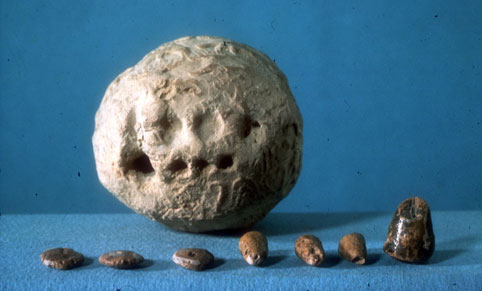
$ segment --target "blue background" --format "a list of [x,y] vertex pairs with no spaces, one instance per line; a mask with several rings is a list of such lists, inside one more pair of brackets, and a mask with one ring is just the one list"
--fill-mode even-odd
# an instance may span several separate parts
[[137,62],[147,53],[163,43],[187,35],[212,35],[225,37],[253,46],[270,56],[287,76],[304,119],[304,151],[302,172],[294,191],[275,208],[281,212],[392,211],[401,200],[413,195],[424,197],[435,210],[482,210],[482,5],[481,1],[408,1],[401,3],[389,1],[106,1],[9,1],[0,1],[0,213],[109,213],[130,211],[105,190],[97,179],[91,143],[95,113],[110,82],[120,73]]

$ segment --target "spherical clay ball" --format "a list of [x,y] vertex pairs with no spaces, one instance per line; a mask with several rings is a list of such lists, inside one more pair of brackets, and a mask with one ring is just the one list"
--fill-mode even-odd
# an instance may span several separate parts
[[250,226],[263,217],[290,192],[300,174],[302,153],[302,118],[284,75],[266,55],[246,45],[218,37],[199,36],[181,38],[163,45],[147,54],[139,63],[123,72],[109,85],[96,115],[93,143],[97,171],[101,183],[121,201],[138,213],[177,229],[192,232],[197,232]]

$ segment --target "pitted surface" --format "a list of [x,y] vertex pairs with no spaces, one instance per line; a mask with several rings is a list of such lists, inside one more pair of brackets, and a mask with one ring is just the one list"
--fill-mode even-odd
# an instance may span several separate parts
[[175,228],[195,232],[249,226],[261,218],[289,193],[296,182],[301,166],[302,144],[302,118],[288,85],[286,77],[266,55],[248,46],[225,39],[212,37],[186,37],[165,44],[145,56],[140,62],[117,77],[108,88],[96,116],[96,127],[93,138],[94,151],[99,179],[106,188],[133,210]]

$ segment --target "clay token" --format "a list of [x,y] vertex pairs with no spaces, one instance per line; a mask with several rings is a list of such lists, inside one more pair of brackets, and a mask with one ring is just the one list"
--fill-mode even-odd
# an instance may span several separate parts
[[80,253],[76,252],[70,248],[55,248],[44,251],[41,255],[40,258],[43,264],[48,267],[63,270],[71,269],[82,265],[84,260],[84,256]]
[[132,251],[120,250],[116,250],[118,251],[113,251],[106,253],[99,258],[99,262],[104,265],[115,268],[120,269],[129,269],[134,268],[144,261],[144,257]]
[[435,247],[435,238],[432,224],[430,208],[427,202],[418,197],[411,197],[402,202],[398,207],[393,217],[389,227],[387,238],[383,248],[384,252],[396,259],[404,262],[415,263],[423,262],[429,259],[433,254]]
[[341,256],[345,259],[353,263],[361,265],[361,264],[365,264],[367,255],[366,245],[365,240],[362,234],[356,233],[352,233],[344,236],[339,242],[338,251]]
[[214,257],[212,253],[211,253],[205,249],[195,248],[183,248],[185,249],[180,249],[174,253],[172,258],[175,263],[180,266],[186,269],[191,270],[199,271],[203,270],[210,264],[214,261]]
[[312,235],[301,235],[297,240],[295,244],[295,252],[298,257],[306,263],[310,265],[315,266],[320,265],[324,261],[325,257],[325,252],[322,245],[321,241],[316,236]]
[[261,232],[255,231],[251,231],[246,233],[240,238],[239,243],[239,250],[243,257],[246,262],[251,265],[259,265],[267,258],[268,252],[268,243],[266,238]]

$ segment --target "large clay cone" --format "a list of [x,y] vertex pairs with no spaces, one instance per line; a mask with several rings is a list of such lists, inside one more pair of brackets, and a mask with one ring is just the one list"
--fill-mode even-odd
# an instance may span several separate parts
[[383,247],[384,252],[396,259],[404,262],[415,263],[423,262],[429,259],[433,254],[435,247],[435,238],[431,219],[431,215],[428,203],[419,197],[411,197],[402,202],[398,207],[396,212],[393,217],[389,227],[387,239]]

